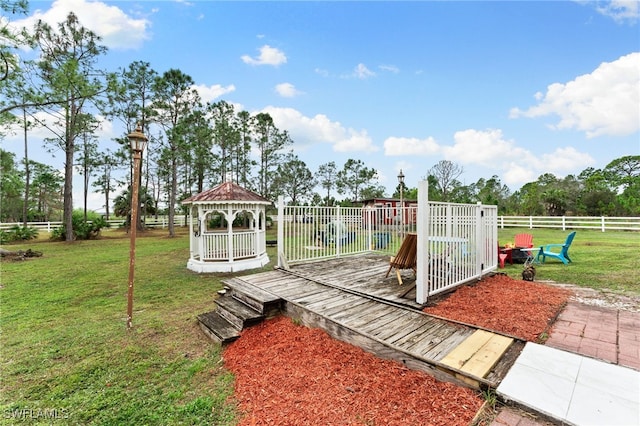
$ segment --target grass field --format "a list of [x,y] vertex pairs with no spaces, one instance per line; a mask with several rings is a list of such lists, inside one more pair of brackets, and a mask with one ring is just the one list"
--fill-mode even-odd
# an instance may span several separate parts
[[[213,299],[224,275],[198,275],[187,270],[188,238],[184,229],[178,229],[178,237],[170,238],[161,230],[143,233],[138,237],[133,330],[126,331],[126,300],[128,276],[129,239],[122,231],[107,231],[101,240],[76,242],[72,244],[40,240],[6,247],[13,250],[30,248],[44,253],[43,257],[20,262],[5,261],[1,262],[0,289],[1,362],[0,379],[0,424],[13,424],[25,419],[31,424],[56,424],[56,416],[64,424],[144,425],[193,424],[232,425],[238,416],[233,399],[233,377],[224,369],[219,348],[208,340],[197,326],[196,316],[213,308]],[[579,231],[570,252],[575,262],[568,266],[552,261],[538,267],[538,278],[640,294],[638,252],[640,235],[631,233]],[[511,241],[517,232],[532,232],[535,245],[563,241],[568,232],[556,230],[512,230],[500,230],[500,243]],[[522,265],[514,265],[501,270],[518,278]],[[272,263],[263,269],[272,269],[276,248],[269,248]]]
[[126,332],[126,300],[128,277],[128,239],[118,231],[107,231],[105,239],[72,243],[24,243],[25,248],[42,251],[43,257],[21,262],[3,262],[1,280],[2,372],[0,422],[14,423],[23,416],[40,416],[43,424],[51,422],[46,416],[52,413],[64,416],[64,424],[221,424],[235,424],[235,406],[226,399],[232,392],[233,377],[223,369],[218,347],[205,338],[197,325],[195,316],[213,308],[213,297],[221,285],[218,277],[200,276],[187,271],[188,245],[186,235],[166,239],[166,231],[156,231],[138,239],[133,322],[134,330]]
[[[567,266],[556,260],[548,258],[544,264],[536,266],[536,279],[545,280],[551,280],[562,283],[568,283],[598,289],[606,289],[640,295],[640,234],[636,232],[603,232],[592,230],[577,230],[576,236],[569,250],[570,257],[574,261]],[[501,246],[508,242],[513,242],[516,233],[529,233],[533,235],[534,246],[538,247],[545,244],[556,243],[563,243],[570,231],[564,231],[556,229],[536,229],[513,228],[499,230],[498,235]],[[500,270],[515,278],[521,278],[522,265],[509,265]]]

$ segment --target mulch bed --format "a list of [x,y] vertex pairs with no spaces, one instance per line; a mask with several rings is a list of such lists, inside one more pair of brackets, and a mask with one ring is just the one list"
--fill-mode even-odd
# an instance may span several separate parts
[[463,286],[435,306],[423,309],[427,313],[490,329],[533,342],[539,341],[566,303],[572,293],[568,290],[540,283],[515,280],[505,275],[495,275],[481,281],[477,285]]
[[236,375],[235,397],[244,415],[239,425],[441,425],[445,426],[468,425],[484,402],[475,392],[449,383],[439,382],[427,374],[409,369],[396,362],[380,359],[356,347],[334,339],[322,330],[295,325],[290,318],[278,317],[246,330],[240,339],[229,346],[224,353],[225,366]]
[[[394,361],[382,360],[359,348],[331,338],[325,331],[297,325],[289,318],[279,317],[245,330],[240,338],[224,351],[225,366],[236,376],[235,398],[243,415],[239,425],[469,425],[484,401],[477,392],[448,383],[440,382],[425,373],[411,370]],[[428,313],[491,329],[534,341],[547,329],[570,295],[569,291],[541,284],[514,280],[506,276],[496,275],[475,285],[462,287],[434,306],[425,309]]]

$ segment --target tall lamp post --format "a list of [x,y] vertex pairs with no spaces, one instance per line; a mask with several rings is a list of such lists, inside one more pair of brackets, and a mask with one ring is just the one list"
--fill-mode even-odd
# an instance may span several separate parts
[[402,169],[400,169],[400,171],[397,177],[398,177],[399,184],[400,188],[400,220],[401,230],[400,234],[402,238],[404,228],[404,211],[403,192],[404,180],[405,176],[402,171]]
[[133,155],[133,175],[132,182],[131,205],[130,238],[130,256],[129,269],[128,292],[127,317],[127,329],[131,329],[132,325],[133,303],[135,257],[136,242],[138,218],[139,192],[139,185],[141,161],[141,155],[144,150],[148,140],[144,134],[139,123],[134,132],[127,135]]

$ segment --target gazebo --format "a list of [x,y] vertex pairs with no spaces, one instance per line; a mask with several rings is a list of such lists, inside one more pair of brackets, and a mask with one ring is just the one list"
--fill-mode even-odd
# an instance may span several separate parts
[[227,181],[213,188],[192,196],[182,201],[182,205],[189,205],[190,247],[190,257],[186,268],[199,273],[224,272],[234,272],[262,267],[270,261],[266,252],[266,207],[273,203],[261,196],[243,188],[231,181]]

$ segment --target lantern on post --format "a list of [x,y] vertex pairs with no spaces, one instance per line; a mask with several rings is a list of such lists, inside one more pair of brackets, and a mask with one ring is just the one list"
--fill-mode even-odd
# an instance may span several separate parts
[[135,269],[135,254],[137,230],[138,218],[139,194],[139,183],[142,153],[146,146],[148,140],[142,131],[141,125],[139,123],[135,130],[127,135],[133,155],[133,170],[131,200],[130,237],[130,252],[127,306],[127,329],[131,329],[132,325],[133,303],[134,277]]

